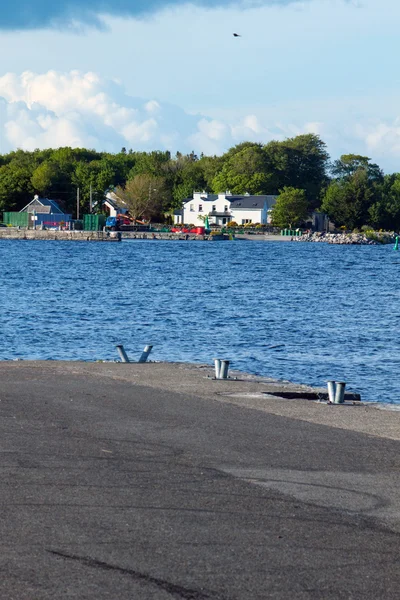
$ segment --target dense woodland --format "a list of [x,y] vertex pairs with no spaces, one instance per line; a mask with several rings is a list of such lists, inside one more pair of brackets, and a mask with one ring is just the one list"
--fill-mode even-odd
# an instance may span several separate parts
[[300,222],[308,211],[317,210],[325,211],[336,225],[352,229],[368,225],[376,229],[400,230],[400,173],[385,175],[382,170],[367,157],[349,154],[331,162],[324,142],[317,135],[307,134],[282,141],[272,141],[266,144],[247,142],[236,145],[220,156],[198,156],[194,153],[185,155],[178,153],[173,157],[168,151],[138,152],[123,148],[117,155],[79,148],[65,148],[29,151],[19,150],[0,156],[0,212],[19,210],[29,202],[35,193],[60,201],[65,211],[75,214],[77,187],[80,191],[81,214],[89,211],[90,189],[97,210],[101,210],[101,200],[108,189],[119,188],[120,193],[132,191],[147,198],[136,215],[159,219],[182,205],[182,200],[192,195],[193,190],[204,190],[216,193],[228,190],[238,194],[282,194],[282,200],[274,215],[275,224],[284,226],[289,223],[286,208],[291,208],[291,225]]

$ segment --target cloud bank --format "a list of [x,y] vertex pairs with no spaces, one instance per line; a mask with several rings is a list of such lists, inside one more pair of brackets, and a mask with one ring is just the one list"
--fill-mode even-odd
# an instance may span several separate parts
[[240,6],[244,8],[267,5],[286,5],[298,2],[299,0],[153,0],[37,0],[3,0],[0,13],[0,29],[31,29],[65,25],[76,25],[76,23],[82,23],[93,26],[102,27],[100,15],[125,16],[138,17],[160,11],[168,7],[189,4],[212,8],[228,6]]
[[271,139],[272,134],[262,126],[255,116],[249,116],[232,124],[200,115],[190,115],[177,106],[152,99],[135,98],[126,94],[120,84],[104,79],[93,73],[82,73],[75,71],[64,73],[50,71],[44,75],[26,72],[21,75],[7,74],[0,78],[0,152],[5,153],[16,148],[29,149],[65,146],[86,147],[113,152],[117,152],[123,147],[139,150],[167,149],[173,152],[179,151],[218,154],[230,146],[244,139],[259,141]]
[[50,71],[44,74],[26,72],[21,75],[10,73],[0,77],[0,154],[19,148],[29,150],[66,146],[92,148],[101,151],[118,152],[123,147],[146,151],[157,150],[204,153],[208,155],[221,154],[232,146],[243,141],[266,143],[272,139],[279,140],[305,133],[319,134],[326,143],[333,158],[348,152],[366,154],[390,170],[398,170],[397,164],[400,157],[400,119],[385,120],[377,119],[340,121],[340,123],[279,121],[253,114],[227,120],[188,113],[178,106],[153,99],[145,99],[127,95],[120,83],[105,79],[94,73],[74,71],[64,73]]

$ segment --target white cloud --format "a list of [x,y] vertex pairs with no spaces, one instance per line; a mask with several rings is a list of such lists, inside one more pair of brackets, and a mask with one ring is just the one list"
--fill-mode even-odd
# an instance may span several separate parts
[[102,78],[93,72],[83,73],[76,71],[65,73],[50,71],[44,74],[26,72],[20,75],[9,73],[0,78],[0,152],[5,153],[17,148],[30,149],[66,146],[85,147],[117,153],[123,146],[137,150],[164,150],[213,154],[220,154],[235,144],[245,141],[266,143],[272,139],[280,140],[304,133],[318,133],[327,144],[333,158],[348,152],[366,154],[388,170],[398,170],[397,163],[400,157],[400,118],[383,122],[366,116],[350,114],[346,120],[342,114],[331,120],[314,111],[316,119],[302,122],[293,118],[292,111],[283,109],[275,115],[262,108],[246,114],[220,114],[212,118],[201,114],[190,114],[178,106],[153,99],[145,99],[127,95],[119,82]]

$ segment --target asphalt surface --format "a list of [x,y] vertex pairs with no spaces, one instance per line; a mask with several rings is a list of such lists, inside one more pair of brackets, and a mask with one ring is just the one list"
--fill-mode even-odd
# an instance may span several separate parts
[[375,599],[400,598],[400,441],[269,413],[191,393],[162,389],[162,384],[144,386],[103,374],[55,369],[51,365],[38,368],[0,364],[0,507],[0,597],[8,600],[75,599],[190,599]]

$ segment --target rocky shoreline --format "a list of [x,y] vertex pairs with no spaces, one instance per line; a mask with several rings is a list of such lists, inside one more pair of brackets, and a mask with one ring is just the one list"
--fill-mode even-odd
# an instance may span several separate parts
[[364,233],[335,233],[315,232],[305,234],[292,238],[292,241],[301,242],[322,242],[331,244],[352,245],[372,245],[391,244],[395,242],[396,234],[386,232],[384,233],[372,232],[368,234]]

